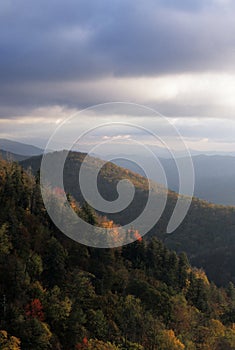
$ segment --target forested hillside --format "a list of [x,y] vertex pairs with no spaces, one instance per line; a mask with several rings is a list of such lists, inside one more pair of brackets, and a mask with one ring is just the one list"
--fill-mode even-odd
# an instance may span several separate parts
[[[115,249],[94,249],[79,244],[67,238],[57,230],[48,218],[42,202],[37,178],[25,172],[15,163],[10,163],[0,160],[0,304],[0,349],[42,350],[47,349],[75,350],[82,349],[107,349],[192,350],[196,349],[221,350],[235,349],[235,288],[231,282],[226,289],[219,289],[209,282],[203,271],[190,267],[185,254],[176,255],[156,239],[151,239],[148,243],[140,238],[133,244]],[[86,204],[82,208],[71,198],[70,202],[73,209],[86,220],[95,222],[99,225],[114,225],[110,221],[96,215]]]
[[[203,267],[211,280],[220,285],[225,285],[230,281],[235,282],[235,257],[233,253],[235,246],[235,207],[223,206],[216,205],[194,198],[189,211],[185,219],[178,229],[171,235],[166,235],[166,228],[178,197],[177,193],[169,191],[167,204],[165,210],[158,223],[147,235],[147,239],[151,239],[151,237],[157,237],[163,241],[168,248],[176,250],[179,253],[183,251],[188,255],[190,262],[199,267]],[[147,179],[137,174],[115,165],[110,162],[106,163],[94,157],[89,157],[86,166],[89,171],[93,171],[94,166],[102,166],[98,179],[98,187],[103,197],[112,201],[117,198],[117,184],[119,180],[127,178],[134,184],[136,190],[134,199],[130,205],[124,210],[118,213],[110,214],[109,218],[115,222],[123,225],[135,219],[144,210],[148,196],[148,184]],[[77,175],[86,154],[75,152],[70,152],[66,161],[64,169],[64,180],[66,192],[70,193],[75,197],[78,202],[82,203],[83,199],[78,184]],[[33,157],[21,162],[25,169],[31,168],[35,175],[40,167],[41,157]],[[46,155],[50,158],[53,165],[52,169],[56,174],[59,155],[57,152]],[[153,188],[158,197],[164,194],[167,190],[158,185]],[[155,211],[151,214],[155,217]]]

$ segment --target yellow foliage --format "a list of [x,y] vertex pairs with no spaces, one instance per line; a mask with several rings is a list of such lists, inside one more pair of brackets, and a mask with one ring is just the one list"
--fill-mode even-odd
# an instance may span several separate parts
[[101,227],[106,228],[113,228],[113,224],[114,224],[112,220],[106,220],[108,221],[104,221],[101,223]]
[[210,319],[209,326],[210,329],[212,334],[216,337],[220,337],[225,335],[225,328],[223,324],[218,320],[212,319],[211,321]]
[[45,334],[43,336],[46,341],[49,341],[52,336],[52,334],[50,330],[48,325],[46,323],[42,322],[42,326],[45,332]]
[[199,279],[203,280],[203,282],[207,285],[209,285],[209,282],[207,277],[204,271],[205,270],[194,268],[193,271],[196,278]]
[[174,331],[172,330],[165,330],[162,332],[162,336],[161,338],[162,342],[161,347],[162,350],[184,350],[185,348],[184,344],[176,337]]
[[4,330],[0,330],[0,349],[3,350],[20,350],[20,339],[17,338],[13,336],[9,336],[7,332]]
[[119,348],[112,344],[108,342],[106,343],[102,341],[94,339],[90,339],[85,346],[81,348],[83,349],[83,348],[87,350],[118,350]]
[[39,281],[34,281],[36,282],[32,283],[32,288],[39,291],[39,292],[43,294],[44,292],[45,294],[46,290]]

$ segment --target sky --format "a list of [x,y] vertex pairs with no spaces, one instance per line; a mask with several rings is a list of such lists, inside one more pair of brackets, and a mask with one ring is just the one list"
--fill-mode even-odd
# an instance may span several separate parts
[[[5,0],[0,2],[0,137],[30,143],[44,147],[56,128],[66,119],[85,108],[109,102],[122,102],[142,105],[155,110],[166,117],[169,123],[177,129],[190,149],[202,151],[235,152],[235,2],[231,0],[69,0],[42,0],[38,1],[24,0]],[[165,137],[164,131],[159,132],[156,114],[135,113],[135,108],[124,113],[117,108],[112,115],[104,115],[98,111],[95,117],[101,124],[106,121],[119,121],[143,125]],[[100,137],[104,140],[112,136],[119,140],[130,138],[129,130],[123,128],[119,135],[106,130]],[[81,114],[77,127],[83,132],[92,126],[92,118],[86,114]],[[61,136],[61,144],[66,145],[66,139]],[[142,141],[146,137],[140,133],[139,137]]]

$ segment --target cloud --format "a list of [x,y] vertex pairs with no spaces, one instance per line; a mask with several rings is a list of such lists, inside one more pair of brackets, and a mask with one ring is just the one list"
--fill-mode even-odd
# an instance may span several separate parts
[[[1,80],[6,82],[13,81],[57,81],[103,77],[108,75],[121,76],[139,76],[190,71],[201,71],[217,69],[221,70],[234,69],[234,60],[235,30],[234,15],[232,11],[227,11],[221,3],[210,1],[154,1],[110,0],[93,1],[71,0],[67,2],[61,0],[48,2],[43,0],[38,3],[27,0],[8,2],[2,2],[0,8]],[[232,2],[229,8],[235,10]]]
[[[235,111],[234,95],[235,91],[235,2],[230,0],[199,0],[195,1],[181,0],[99,0],[58,0],[34,2],[30,0],[14,0],[0,2],[0,103],[1,135],[13,135],[13,137],[24,137],[24,132],[36,136],[47,135],[54,125],[67,116],[76,111],[91,105],[112,101],[130,101],[153,107],[163,114],[182,121],[202,118],[233,119]],[[12,129],[10,134],[9,125]]]
[[[231,1],[200,0],[196,1],[150,0],[112,0],[91,1],[79,0],[62,0],[33,2],[29,0],[15,1],[8,2],[4,1],[0,3],[0,43],[1,47],[0,64],[0,75],[1,115],[7,116],[7,107],[23,107],[27,109],[53,105],[65,105],[71,107],[80,107],[109,100],[127,99],[141,102],[146,90],[148,95],[154,81],[154,77],[176,75],[176,81],[180,74],[200,74],[204,72],[225,72],[229,74],[235,71],[235,23],[234,18],[235,4]],[[136,78],[143,79],[143,87],[137,82],[136,94],[132,94]],[[172,94],[172,85],[165,85],[165,93]],[[127,78],[128,88],[122,90],[126,93],[119,93]],[[159,93],[152,96],[159,104],[160,88]],[[102,92],[106,92],[109,84],[109,95],[105,98]]]
[[[0,88],[0,118],[20,116],[24,113],[32,116],[42,108],[52,106],[55,110],[59,106],[64,106],[65,114],[73,112],[91,105],[113,101],[118,101],[139,103],[156,109],[157,111],[170,117],[186,117],[190,116],[197,117],[208,117],[233,118],[235,111],[235,74],[220,73],[204,73],[184,74],[186,73],[155,77],[127,77],[121,78],[109,77],[101,79],[76,81],[52,82],[39,82],[36,84],[32,82],[25,83],[22,87],[19,83],[9,88]],[[127,114],[133,113],[133,108],[123,110]],[[124,112],[118,110],[119,105],[116,105],[115,113]],[[105,113],[102,109],[100,113]],[[10,104],[11,108],[7,108]]]

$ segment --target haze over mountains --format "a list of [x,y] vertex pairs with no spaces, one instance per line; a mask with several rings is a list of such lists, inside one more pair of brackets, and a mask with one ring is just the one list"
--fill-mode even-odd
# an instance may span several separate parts
[[[194,196],[216,204],[229,205],[235,205],[235,156],[229,155],[219,155],[213,154],[209,155],[205,154],[200,154],[198,155],[193,155],[192,158],[195,174],[195,181]],[[43,149],[30,145],[4,139],[0,139],[0,151],[3,158],[5,159],[10,157],[12,160],[21,161],[29,157],[42,154],[43,153]],[[176,192],[179,192],[179,177],[177,167],[175,161],[169,158],[169,151],[156,147],[154,151],[163,167],[166,175],[168,188]],[[124,153],[120,153],[118,159],[114,159],[113,163],[122,167],[126,168],[139,174],[145,176],[144,172],[137,164],[141,162],[142,156],[140,155],[128,155],[134,161],[130,162],[125,159],[126,155]],[[145,162],[151,166],[152,161],[149,157],[149,160],[145,158]],[[157,173],[155,178],[152,180],[159,182]],[[99,158],[99,155],[93,155]],[[116,154],[114,158],[117,158]]]
[[31,156],[38,155],[43,153],[43,149],[39,148],[35,146],[19,142],[6,139],[0,138],[0,150],[1,150],[19,155],[28,157]]
[[[195,176],[194,196],[208,201],[214,203],[226,205],[235,205],[235,157],[226,155],[199,155],[195,156],[192,156],[192,161],[194,166]],[[159,160],[162,165],[166,175],[168,188],[179,193],[179,177],[176,162],[175,160],[167,158],[159,158]],[[132,156],[133,162],[126,161],[124,155],[120,155],[119,159],[112,161],[116,164],[136,172],[145,177],[145,174],[137,164],[142,161],[140,156]],[[149,166],[152,166],[152,159],[149,160]],[[156,173],[156,178],[152,179],[158,182],[158,177]],[[148,159],[144,159],[146,163],[148,163]],[[182,193],[186,195],[189,193]]]

